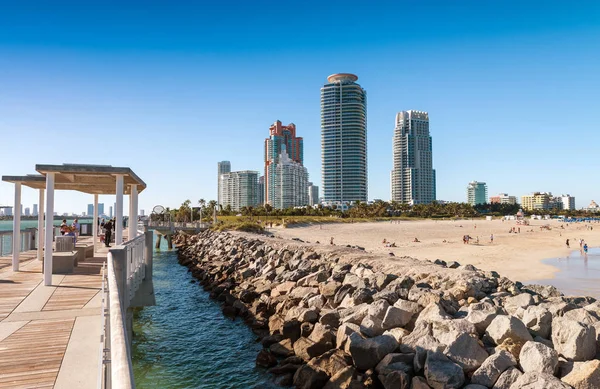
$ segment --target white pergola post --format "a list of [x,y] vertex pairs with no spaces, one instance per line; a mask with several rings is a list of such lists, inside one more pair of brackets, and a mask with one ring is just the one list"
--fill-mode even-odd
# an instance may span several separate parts
[[131,240],[137,236],[137,228],[138,196],[137,185],[130,185],[130,199],[129,222],[129,239]]
[[124,180],[124,176],[119,173],[116,177],[116,195],[115,224],[116,222],[115,231],[115,245],[121,245],[123,242],[123,198]]
[[19,256],[21,244],[20,240],[21,234],[20,235],[21,221],[21,193],[22,185],[20,182],[16,182],[15,185],[14,205],[13,220],[13,229],[12,252],[12,268],[15,272],[19,270]]
[[46,175],[46,214],[47,216],[45,220],[45,241],[44,264],[44,285],[48,286],[52,285],[52,274],[53,236],[54,204],[54,193],[55,173],[49,171]]
[[38,223],[37,250],[37,259],[42,262],[43,256],[44,242],[45,238],[44,229],[44,189],[39,189]]
[[94,255],[95,257],[96,250],[96,246],[98,239],[98,194],[94,194],[94,198],[93,219],[93,223],[92,227],[93,233],[93,245]]

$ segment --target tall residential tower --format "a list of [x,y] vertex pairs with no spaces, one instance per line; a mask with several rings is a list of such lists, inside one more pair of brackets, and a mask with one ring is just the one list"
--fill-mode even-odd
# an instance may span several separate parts
[[436,200],[436,182],[435,171],[432,165],[432,140],[429,130],[429,118],[427,112],[410,110],[397,113],[393,141],[393,168],[391,172],[391,200],[411,204],[427,204]]
[[472,205],[484,204],[487,203],[488,192],[487,188],[487,184],[484,182],[473,181],[468,184],[467,191],[467,202]]
[[357,82],[358,76],[346,73],[340,73],[329,76],[325,85],[321,89],[321,128],[323,201],[331,203],[361,201],[367,201],[368,193],[367,160],[366,92]]
[[221,175],[223,174],[232,172],[231,171],[231,165],[230,161],[220,161],[222,162],[218,162],[218,191],[217,202],[218,206],[223,204],[223,198],[222,189],[221,182],[222,184]]
[[[276,185],[277,164],[283,152],[286,152],[286,163],[292,161],[302,166],[303,164],[303,137],[296,137],[296,126],[292,123],[286,126],[282,125],[282,121],[276,121],[269,129],[270,137],[265,139],[265,145],[264,156],[265,164],[264,187],[264,202],[274,205],[276,201],[275,196],[277,196]],[[305,205],[307,204],[294,204],[294,206]]]

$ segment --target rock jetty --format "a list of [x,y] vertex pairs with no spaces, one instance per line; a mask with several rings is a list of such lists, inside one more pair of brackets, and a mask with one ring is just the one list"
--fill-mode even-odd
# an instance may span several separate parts
[[224,315],[243,318],[259,337],[263,347],[255,363],[270,370],[278,384],[304,389],[320,388],[447,389],[455,388],[476,389],[600,388],[600,303],[589,297],[564,297],[553,287],[521,284],[471,266],[437,260],[433,262],[395,257],[393,266],[378,266],[379,259],[359,248],[336,248],[241,233],[206,231],[195,236],[179,235],[176,239],[180,263],[187,267],[214,299],[221,301]]

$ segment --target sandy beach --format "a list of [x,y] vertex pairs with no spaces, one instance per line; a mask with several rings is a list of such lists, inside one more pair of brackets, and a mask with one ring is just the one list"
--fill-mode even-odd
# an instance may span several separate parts
[[[408,256],[421,260],[434,260],[457,261],[463,264],[471,264],[483,270],[494,270],[510,279],[524,282],[551,278],[559,269],[542,263],[544,259],[566,257],[572,250],[579,250],[579,239],[584,239],[590,247],[597,247],[600,242],[600,224],[574,223],[568,225],[556,220],[531,220],[529,226],[517,225],[515,221],[457,220],[420,220],[414,221],[359,223],[335,223],[270,229],[274,234],[285,239],[298,238],[312,243],[329,244],[332,236],[336,245],[356,245],[364,247],[368,252],[383,254],[394,253],[395,256]],[[463,243],[463,235],[469,235],[472,239],[468,245]],[[382,240],[395,243],[396,247],[386,247]],[[508,233],[513,227],[520,228],[520,233]],[[570,239],[570,250],[565,243],[567,238]],[[539,228],[548,225],[552,229]],[[492,234],[494,238],[493,243],[489,241]],[[593,230],[589,230],[586,226],[592,226]],[[416,237],[420,242],[413,242]]]

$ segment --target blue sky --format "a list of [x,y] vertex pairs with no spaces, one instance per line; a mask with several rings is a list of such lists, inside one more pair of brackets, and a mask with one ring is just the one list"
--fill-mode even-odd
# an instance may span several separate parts
[[[429,111],[439,199],[465,201],[466,184],[472,180],[487,181],[490,195],[505,192],[518,196],[537,190],[575,195],[578,208],[600,198],[595,175],[600,161],[596,150],[600,137],[600,3],[592,1],[569,2],[541,1],[335,1],[93,2],[0,2],[0,175],[32,174],[35,163],[91,163],[131,167],[149,186],[140,196],[140,208],[150,210],[155,204],[176,207],[184,200],[216,199],[216,165],[219,160],[231,160],[233,170],[263,170],[263,142],[273,121],[294,122],[305,143],[305,162],[312,180],[320,184],[320,88],[330,73],[355,72],[368,97],[369,198],[389,199],[389,177],[392,161],[391,141],[396,111],[412,109]],[[55,207],[58,212],[84,212],[92,196],[59,191]],[[13,185],[1,183],[0,204],[13,204]],[[37,193],[25,187],[22,200],[26,207],[37,202]],[[108,205],[113,199],[101,198]]]

